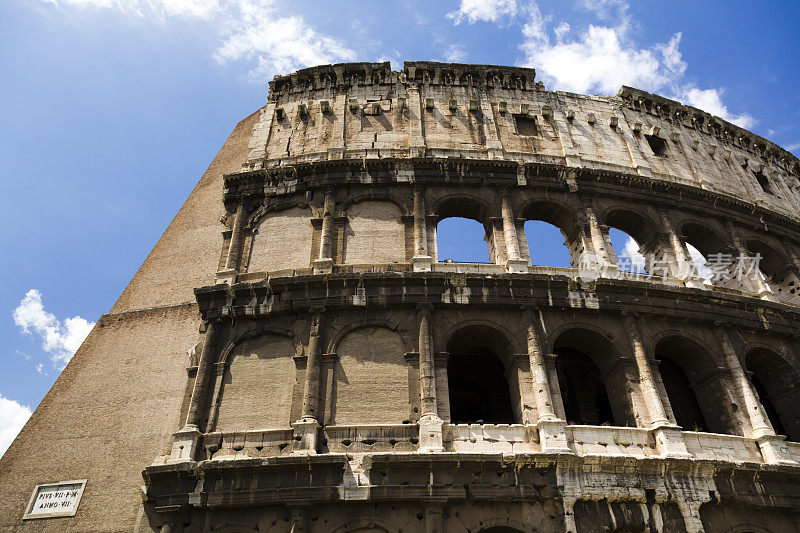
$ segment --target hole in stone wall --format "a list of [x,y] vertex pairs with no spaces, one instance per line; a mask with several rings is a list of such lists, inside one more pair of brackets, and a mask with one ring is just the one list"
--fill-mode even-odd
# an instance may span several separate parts
[[524,223],[525,234],[530,254],[531,264],[543,266],[564,267],[571,267],[571,256],[565,242],[564,236],[560,229],[554,225],[540,220],[530,220]]
[[511,424],[516,422],[506,370],[501,357],[510,358],[510,350],[507,339],[496,330],[485,326],[467,326],[454,333],[447,345],[449,356],[447,368],[451,423]]
[[651,135],[645,135],[645,137],[654,154],[660,156],[666,154],[667,144],[666,140],[660,137]]
[[566,419],[568,423],[595,425],[613,425],[614,419],[612,410],[605,386],[601,378],[601,372],[595,363],[585,354],[577,350],[566,347],[558,347],[554,351],[558,356],[556,360],[556,365]]
[[640,247],[636,240],[627,233],[616,228],[610,228],[609,232],[609,236],[616,254],[620,271],[643,274],[647,272],[645,266],[645,258],[639,251]]
[[488,251],[485,228],[481,223],[475,220],[459,217],[450,217],[439,222],[436,231],[437,255],[439,263],[450,259],[456,262],[479,263],[491,263]]
[[755,177],[761,188],[765,192],[769,194],[774,194],[769,178],[759,171],[754,173]]
[[659,367],[662,380],[677,424],[687,431],[708,431],[708,426],[703,416],[697,399],[691,387],[688,379],[682,368],[670,359],[657,354],[657,358],[660,362]]
[[518,135],[527,136],[535,136],[539,135],[539,130],[536,118],[521,114],[515,114],[513,115],[515,122]]

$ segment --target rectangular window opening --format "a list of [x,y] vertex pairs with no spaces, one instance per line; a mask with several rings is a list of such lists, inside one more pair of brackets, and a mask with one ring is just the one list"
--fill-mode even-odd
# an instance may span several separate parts
[[645,137],[652,150],[654,154],[660,156],[665,154],[667,146],[666,140],[660,137],[652,135],[645,135]]
[[754,173],[757,180],[763,191],[769,194],[774,194],[769,179],[763,173],[759,171]]
[[513,114],[518,134],[524,136],[535,136],[539,135],[539,131],[537,121],[535,117],[531,117],[523,114]]

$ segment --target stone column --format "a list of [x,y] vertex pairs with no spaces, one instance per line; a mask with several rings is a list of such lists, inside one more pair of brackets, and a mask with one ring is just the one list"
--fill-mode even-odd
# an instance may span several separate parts
[[565,421],[558,418],[554,408],[550,381],[548,377],[548,372],[542,350],[540,337],[536,320],[536,310],[529,309],[524,312],[527,326],[527,346],[537,410],[537,424],[539,431],[540,445],[543,452],[550,453],[571,453],[567,441],[565,429]]
[[216,358],[216,339],[219,325],[214,322],[208,322],[202,350],[199,361],[187,416],[184,427],[174,435],[173,447],[170,456],[170,461],[192,461],[194,457],[201,433],[200,428],[207,401],[212,366]]
[[424,511],[424,533],[445,533],[443,514],[443,508],[447,499],[432,497],[423,499]]
[[414,242],[414,255],[412,262],[414,271],[430,271],[432,261],[431,257],[427,252],[426,214],[424,198],[424,189],[418,185],[413,188],[413,208]]
[[436,394],[434,359],[430,332],[431,312],[431,304],[422,304],[417,308],[419,319],[419,364],[420,396],[419,447],[420,451],[432,452],[443,451],[442,438],[442,421],[438,414]]
[[217,282],[232,284],[235,283],[239,270],[242,252],[243,238],[243,228],[245,224],[247,212],[243,201],[238,206],[234,216],[232,231],[224,270],[217,273]]
[[671,221],[666,207],[659,207],[658,212],[661,225],[668,238],[672,252],[674,255],[672,267],[672,275],[684,282],[687,287],[696,288],[704,288],[705,286],[702,278],[697,275],[697,270],[694,265],[685,243],[677,234]]
[[662,456],[673,457],[690,457],[682,437],[681,428],[672,423],[668,417],[660,396],[658,387],[653,375],[653,370],[643,344],[637,321],[634,313],[624,312],[623,317],[624,326],[637,367],[640,387],[649,417],[650,428],[653,430],[658,450]]
[[791,458],[783,437],[776,435],[761,404],[750,382],[745,373],[727,330],[727,326],[724,322],[716,321],[713,329],[732,379],[742,401],[751,427],[749,436],[757,441],[764,460],[768,463],[783,463],[796,464]]
[[323,315],[324,309],[318,309],[313,311],[310,325],[306,371],[301,419],[292,425],[295,432],[295,437],[301,437],[294,453],[316,453],[318,432],[320,426],[318,417],[321,361],[321,350],[320,346],[321,340]]
[[500,192],[501,196],[501,212],[504,238],[507,258],[506,265],[506,271],[514,273],[527,273],[527,262],[521,259],[515,221],[508,197],[508,191],[504,189]]
[[318,257],[313,263],[314,273],[331,273],[333,264],[332,253],[332,246],[333,236],[335,228],[334,224],[335,200],[334,191],[329,189],[325,191],[323,206],[323,211],[319,250]]
[[591,250],[595,255],[598,264],[597,266],[606,277],[614,277],[618,271],[618,267],[615,254],[610,244],[610,240],[607,236],[607,231],[600,225],[593,207],[589,199],[582,195],[580,199],[583,210],[585,221],[588,226],[593,250]]

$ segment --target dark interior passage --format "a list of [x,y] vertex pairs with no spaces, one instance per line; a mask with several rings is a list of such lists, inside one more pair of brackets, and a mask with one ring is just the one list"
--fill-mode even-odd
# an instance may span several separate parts
[[605,386],[601,378],[601,372],[592,360],[582,352],[566,347],[559,347],[554,350],[557,355],[556,364],[560,389],[566,418],[568,423],[592,425],[614,425],[614,418],[611,406]]
[[[780,435],[787,435],[787,431],[782,421],[778,410],[772,401],[765,386],[764,385],[757,374],[753,374],[751,377],[751,382],[757,393],[764,409],[775,432]],[[794,440],[791,435],[789,440]]]
[[709,431],[708,427],[695,394],[690,385],[689,380],[680,366],[668,358],[657,356],[662,380],[677,424],[687,431]]
[[496,356],[487,350],[478,348],[465,353],[451,353],[448,363],[448,380],[451,416],[451,423],[511,424],[515,422],[504,365]]

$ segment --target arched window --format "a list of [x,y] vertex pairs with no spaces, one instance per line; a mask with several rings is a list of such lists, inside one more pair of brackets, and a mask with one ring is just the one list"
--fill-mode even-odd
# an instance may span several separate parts
[[733,407],[726,393],[726,385],[719,374],[713,357],[697,343],[687,338],[676,335],[671,335],[659,341],[655,348],[656,359],[660,361],[659,366],[661,381],[677,424],[687,431],[710,431],[715,433],[740,434],[740,430]]
[[488,252],[486,232],[482,224],[474,220],[460,217],[450,217],[439,222],[436,229],[437,251],[437,258],[440,263],[448,261],[470,263],[483,263],[492,262]]
[[610,227],[609,234],[612,244],[617,256],[621,272],[648,273],[665,277],[668,273],[668,264],[671,253],[665,245],[658,238],[658,233],[655,226],[651,220],[640,214],[629,210],[615,210],[606,215],[605,224]]
[[445,199],[435,206],[435,212],[439,221],[428,240],[436,250],[435,259],[439,262],[453,262],[496,263],[505,257],[504,245],[500,245],[498,250],[494,238],[493,228],[486,214],[486,207],[475,198],[458,196]]
[[449,356],[447,369],[451,423],[511,424],[520,421],[519,392],[515,382],[511,383],[507,377],[508,372],[503,360],[509,361],[511,354],[507,339],[498,331],[487,326],[474,325],[465,327],[454,333],[447,345]]
[[765,348],[757,348],[748,352],[745,358],[746,367],[751,373],[751,381],[760,399],[762,405],[776,433],[786,435],[791,441],[800,442],[800,386],[798,380],[800,372],[785,361],[781,356]]
[[[618,353],[605,337],[595,331],[577,327],[561,333],[555,341],[553,347],[553,353],[557,355],[556,362],[556,369],[559,388],[559,395],[563,408],[563,413],[568,423],[596,425],[632,425],[635,418],[627,391],[628,378],[616,363],[619,358]],[[613,397],[608,391],[614,391]]]
[[580,256],[583,251],[583,243],[580,230],[576,222],[574,213],[565,206],[549,201],[537,201],[526,206],[521,215],[526,221],[523,228],[528,247],[531,264],[544,266],[567,267],[577,267]]
[[616,254],[620,271],[643,274],[647,272],[645,266],[646,261],[645,257],[640,251],[641,248],[639,244],[632,236],[627,233],[612,227],[609,231],[609,236]]
[[[733,250],[718,233],[703,225],[696,223],[686,223],[681,230],[682,236],[698,274],[705,279],[706,283],[724,285],[734,283],[729,271],[720,268],[722,258],[726,255],[730,254],[733,261]],[[715,265],[709,262],[713,257]]]
[[559,228],[547,222],[536,220],[531,220],[524,223],[526,240],[528,242],[531,264],[543,266],[566,267],[571,267],[571,257],[565,242],[565,238]]

